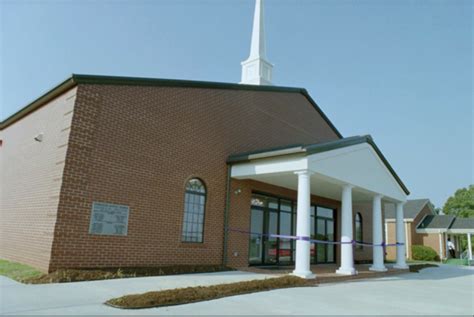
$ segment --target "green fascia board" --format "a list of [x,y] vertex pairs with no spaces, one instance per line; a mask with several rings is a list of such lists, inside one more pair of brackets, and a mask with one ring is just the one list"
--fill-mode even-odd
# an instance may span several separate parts
[[[302,147],[301,153],[308,155],[320,153],[363,143],[368,143],[374,150],[400,186],[405,193],[405,194],[410,195],[409,191],[395,171],[375,143],[370,135],[365,135],[363,136],[355,136],[332,141],[307,145]],[[228,157],[227,162],[231,164],[248,162],[252,161],[251,155],[262,154],[268,152],[270,157],[272,157],[271,152],[286,149],[294,148],[295,144],[283,147],[264,150],[247,153],[232,155]],[[279,156],[290,155],[288,154],[284,154]],[[257,159],[264,158],[262,157]]]
[[41,96],[17,112],[8,117],[0,123],[0,130],[5,128],[30,113],[36,110],[49,101],[55,98],[67,90],[79,84],[92,85],[116,85],[178,87],[218,89],[276,92],[299,93],[303,95],[323,118],[326,122],[339,138],[344,138],[304,88],[276,86],[251,85],[202,81],[181,80],[152,78],[109,76],[78,74],[72,74],[70,77]]

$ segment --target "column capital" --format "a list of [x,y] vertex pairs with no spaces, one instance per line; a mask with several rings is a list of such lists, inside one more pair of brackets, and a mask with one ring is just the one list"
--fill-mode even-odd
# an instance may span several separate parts
[[344,189],[353,189],[355,186],[351,184],[343,184],[342,187]]
[[309,175],[307,176],[314,174],[314,172],[310,170],[306,169],[304,170],[302,170],[294,171],[294,174],[301,175]]
[[373,197],[374,200],[381,200],[384,196],[381,194],[375,194]]
[[406,204],[406,201],[402,201],[404,202],[396,202],[395,205],[399,206],[403,206],[402,207]]

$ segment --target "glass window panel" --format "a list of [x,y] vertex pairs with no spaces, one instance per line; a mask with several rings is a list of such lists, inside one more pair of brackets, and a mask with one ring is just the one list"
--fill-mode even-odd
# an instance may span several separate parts
[[334,214],[333,209],[326,208],[324,207],[319,207],[318,205],[317,210],[317,215],[318,217],[333,218]]
[[278,217],[278,213],[274,212],[269,212],[269,214],[268,233],[273,234],[277,234]]
[[326,236],[325,224],[325,220],[323,219],[317,219],[317,226],[316,239],[321,240],[325,240]]
[[329,241],[335,241],[334,230],[334,221],[330,220],[328,220],[326,221],[327,225],[326,239]]
[[263,211],[259,209],[252,209],[251,214],[251,227],[250,225],[251,232],[258,233],[262,233],[263,231]]
[[291,213],[283,212],[281,212],[280,215],[280,234],[285,235],[291,235]]
[[279,206],[278,204],[278,200],[273,198],[268,198],[268,208],[274,209],[278,210]]
[[286,211],[291,212],[292,210],[292,205],[291,201],[281,200],[280,205],[280,210],[282,211]]
[[[265,251],[265,263],[272,264],[277,262],[278,239],[271,237],[263,238],[267,241],[264,245]],[[278,212],[268,212],[268,234],[277,234],[278,226]]]
[[321,244],[317,244],[317,262],[319,263],[326,262],[326,257],[325,252],[326,250],[325,245]]
[[[249,260],[249,264],[258,264],[262,263],[262,244],[263,244],[261,235],[255,234],[251,234],[250,237]],[[263,229],[264,212],[259,209],[251,209],[251,221],[250,228],[251,232],[256,233],[262,233]]]

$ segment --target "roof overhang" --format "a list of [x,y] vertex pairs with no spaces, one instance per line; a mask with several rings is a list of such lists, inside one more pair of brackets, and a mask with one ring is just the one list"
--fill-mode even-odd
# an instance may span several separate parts
[[434,228],[424,229],[420,229],[416,228],[416,233],[427,234],[445,233],[452,234],[465,234],[470,233],[474,234],[474,228],[453,229],[443,228]]
[[381,194],[389,201],[398,202],[404,202],[409,192],[375,144],[370,136],[359,136],[334,141],[310,145],[296,145],[264,151],[233,155],[228,158],[228,163],[232,165],[231,177],[238,179],[252,179],[294,189],[296,185],[296,176],[294,172],[300,170],[311,170],[320,184],[324,182],[328,187],[330,182],[339,189],[341,184],[353,184],[357,189],[370,195]]
[[[395,223],[396,221],[396,219],[392,218],[385,218],[385,222],[390,223]],[[407,223],[413,222],[415,220],[412,218],[404,218],[403,221]]]

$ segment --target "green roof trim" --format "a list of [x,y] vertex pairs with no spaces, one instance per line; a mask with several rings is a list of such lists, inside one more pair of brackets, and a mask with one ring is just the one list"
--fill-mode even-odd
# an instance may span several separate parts
[[[354,136],[332,141],[306,145],[290,145],[282,147],[263,150],[239,154],[231,155],[227,158],[227,163],[231,164],[248,162],[257,159],[301,153],[307,155],[315,154],[355,145],[364,143],[368,143],[374,150],[400,186],[405,193],[405,194],[410,195],[409,191],[375,143],[370,135],[366,135],[362,136]],[[293,149],[295,150],[288,153],[282,152],[285,149]]]
[[79,84],[102,85],[123,85],[177,87],[218,89],[256,91],[298,93],[302,94],[322,117],[339,138],[344,138],[341,134],[308,93],[306,89],[293,87],[273,86],[249,85],[241,84],[216,82],[184,80],[149,78],[92,75],[78,74],[72,74],[70,77],[47,92],[17,112],[8,117],[0,123],[0,129],[3,129],[44,105],[51,100],[57,97],[69,89]]

